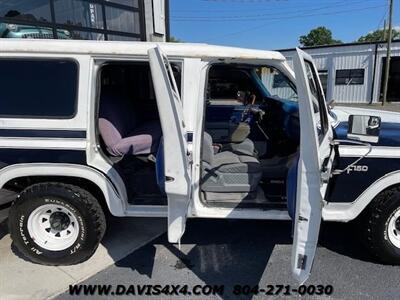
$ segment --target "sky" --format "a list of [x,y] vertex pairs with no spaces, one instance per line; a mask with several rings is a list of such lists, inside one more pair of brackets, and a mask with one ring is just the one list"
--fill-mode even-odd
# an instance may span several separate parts
[[[171,35],[185,42],[195,42],[263,49],[279,49],[292,48],[299,45],[299,36],[306,34],[312,29],[319,26],[325,26],[331,30],[335,39],[339,39],[345,42],[354,42],[361,36],[379,28],[383,28],[384,19],[388,17],[388,0],[253,0],[170,0],[170,21]],[[394,0],[394,26],[400,26],[400,0]]]

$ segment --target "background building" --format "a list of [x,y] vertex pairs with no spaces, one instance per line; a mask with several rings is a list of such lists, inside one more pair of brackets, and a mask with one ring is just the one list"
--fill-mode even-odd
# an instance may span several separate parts
[[[332,46],[325,46],[305,48],[302,49],[312,56],[317,66],[322,83],[324,88],[327,101],[333,99],[339,103],[357,103],[361,104],[376,103],[382,100],[383,88],[383,82],[386,57],[386,43],[355,43]],[[400,101],[400,41],[392,42],[392,48],[388,95],[388,101]],[[295,49],[286,49],[284,50],[278,50],[287,58],[291,67]],[[275,87],[281,89],[288,88],[280,85],[276,82]]]
[[0,0],[0,37],[7,38],[47,38],[70,39],[113,40],[154,41],[166,41],[169,35],[168,12],[168,0],[39,0]]

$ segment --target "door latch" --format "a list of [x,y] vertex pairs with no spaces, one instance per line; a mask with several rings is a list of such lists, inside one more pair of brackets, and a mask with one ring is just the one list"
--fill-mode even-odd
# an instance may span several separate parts
[[307,259],[307,255],[298,254],[297,264],[297,268],[301,270],[305,270],[306,269]]
[[323,170],[321,172],[321,182],[325,184],[330,182],[329,181],[331,176],[331,175],[329,171],[328,172],[327,168],[323,168]]
[[193,164],[193,153],[191,151],[187,151],[187,155],[189,167],[190,166]]

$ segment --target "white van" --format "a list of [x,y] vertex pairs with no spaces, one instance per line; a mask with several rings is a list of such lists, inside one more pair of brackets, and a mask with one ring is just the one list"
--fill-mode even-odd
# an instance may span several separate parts
[[12,238],[19,250],[34,262],[50,265],[76,264],[89,258],[95,251],[106,230],[105,210],[115,216],[148,217],[166,217],[168,221],[168,238],[171,243],[178,243],[183,235],[187,217],[293,220],[294,226],[292,261],[293,275],[303,283],[309,276],[316,249],[321,220],[346,222],[363,216],[363,240],[382,263],[400,263],[400,125],[386,120],[377,113],[350,116],[342,123],[326,104],[317,71],[310,56],[298,49],[294,62],[295,74],[289,67],[280,53],[274,52],[197,44],[40,40],[3,40],[0,47],[0,187],[18,193],[9,213],[9,225]]

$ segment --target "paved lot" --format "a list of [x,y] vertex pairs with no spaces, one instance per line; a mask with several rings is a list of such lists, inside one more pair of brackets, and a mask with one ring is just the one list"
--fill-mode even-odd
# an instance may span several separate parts
[[6,227],[4,223],[0,223],[0,299],[4,300],[9,299],[45,299],[53,297],[67,290],[70,284],[75,284],[90,277],[121,259],[160,235],[166,230],[166,219],[121,218],[110,218],[109,230],[95,254],[87,262],[72,266],[54,267],[35,264],[27,260],[12,244]]
[[[102,272],[83,282],[85,284],[128,284],[187,284],[191,287],[197,284],[225,285],[224,299],[262,299],[262,296],[253,297],[249,296],[235,297],[230,293],[235,284],[259,285],[264,288],[267,284],[289,284],[295,286],[290,274],[291,226],[289,222],[254,221],[232,220],[191,220],[188,224],[186,233],[179,252],[178,246],[168,244],[166,235],[161,236]],[[374,263],[356,239],[357,233],[353,224],[331,224],[323,225],[321,237],[312,275],[307,284],[331,284],[334,288],[333,299],[400,299],[400,267],[382,265]],[[56,299],[74,299],[66,293]],[[190,299],[187,296],[180,299]]]

